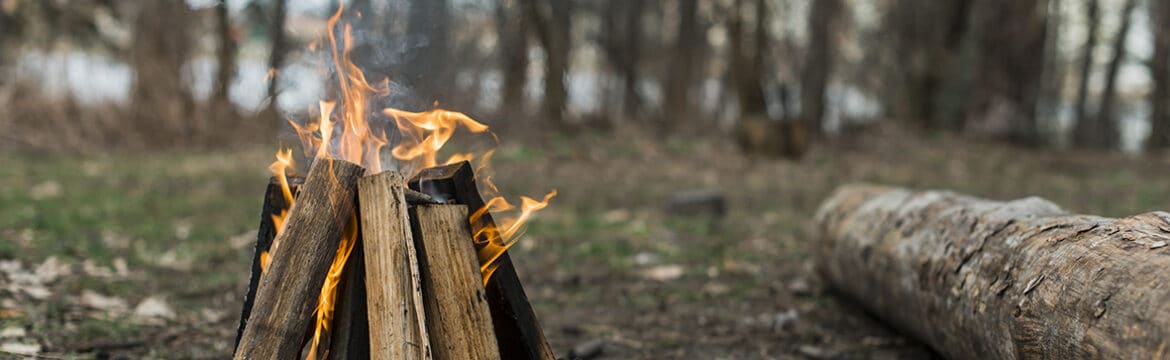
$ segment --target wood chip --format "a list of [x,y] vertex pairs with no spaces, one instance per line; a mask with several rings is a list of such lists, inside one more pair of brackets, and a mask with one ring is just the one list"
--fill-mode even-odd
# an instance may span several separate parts
[[1036,278],[1035,278],[1028,283],[1023,293],[1025,295],[1027,294],[1035,288],[1045,279],[1046,275],[1043,274]]

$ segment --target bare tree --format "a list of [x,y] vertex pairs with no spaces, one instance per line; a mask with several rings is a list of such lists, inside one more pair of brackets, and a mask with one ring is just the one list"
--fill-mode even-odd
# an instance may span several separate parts
[[832,63],[834,59],[834,40],[832,34],[836,20],[842,10],[843,5],[841,0],[819,0],[813,2],[810,12],[808,24],[808,49],[802,70],[801,85],[801,103],[802,121],[807,129],[815,136],[819,135],[822,131],[827,87],[832,68]]
[[434,102],[447,103],[455,100],[452,91],[455,87],[453,73],[451,69],[450,10],[447,0],[410,0],[407,43],[412,47],[404,67],[404,73],[400,75],[413,89],[422,101],[428,104]]
[[275,117],[278,112],[278,93],[279,73],[280,69],[283,65],[288,46],[284,29],[287,15],[287,0],[274,0],[274,8],[271,14],[272,19],[270,24],[269,33],[271,47],[268,62],[270,74],[268,86],[267,90],[268,100],[267,112]]
[[1096,135],[1088,145],[1094,147],[1105,149],[1111,149],[1116,147],[1119,141],[1119,124],[1115,114],[1116,100],[1116,84],[1120,67],[1126,56],[1126,41],[1130,28],[1132,11],[1136,6],[1136,0],[1127,0],[1122,10],[1121,17],[1121,22],[1113,43],[1113,54],[1108,66],[1101,100],[1097,116],[1093,120],[1094,124],[1092,133]]
[[572,6],[570,0],[523,0],[525,11],[530,22],[536,29],[535,33],[546,55],[545,64],[544,95],[542,103],[542,112],[548,122],[561,127],[567,126],[564,115],[567,99],[567,90],[565,86],[565,77],[567,73],[569,62],[569,53],[571,49],[570,38],[570,17]]
[[966,30],[971,0],[908,0],[894,3],[884,23],[887,33],[891,34],[893,46],[888,48],[894,52],[888,56],[896,62],[889,67],[893,79],[887,83],[894,91],[887,92],[885,101],[896,119],[906,122],[919,129],[940,129],[953,125],[954,120],[940,119],[938,104],[943,97],[941,93],[946,88],[944,83],[959,77],[957,72],[963,70],[954,65],[957,61]]
[[[1075,119],[1077,127],[1074,133],[1074,138],[1076,143],[1084,143],[1083,139],[1087,134],[1081,134],[1089,129],[1083,125],[1091,121],[1087,119],[1087,106],[1088,90],[1094,59],[1094,54],[1093,50],[1096,46],[1098,29],[1100,20],[1099,9],[1099,0],[1086,0],[1085,4],[1088,33],[1085,45],[1082,49],[1081,63],[1079,72],[1080,76],[1075,102]],[[1086,130],[1079,130],[1084,127]]]
[[202,126],[191,116],[194,110],[194,102],[184,73],[185,65],[192,54],[193,37],[190,32],[191,11],[182,0],[160,0],[143,2],[134,24],[134,46],[131,51],[131,62],[135,73],[131,92],[133,115],[143,142],[150,146],[160,141],[191,141]]
[[236,57],[238,50],[238,45],[232,33],[230,16],[225,0],[220,0],[215,4],[216,24],[216,29],[218,40],[217,62],[218,66],[214,89],[212,96],[212,107],[218,110],[231,110],[230,93],[231,85],[236,75]]
[[636,116],[640,110],[643,102],[637,88],[642,40],[641,21],[645,0],[607,0],[603,16],[604,28],[601,34],[603,38],[600,42],[608,60],[615,72],[619,73],[622,80],[621,88],[622,112],[628,117]]
[[525,109],[524,88],[528,80],[528,69],[529,28],[526,17],[522,16],[519,6],[516,1],[506,0],[498,0],[496,9],[497,35],[500,42],[500,59],[503,76],[501,115],[510,116],[523,114]]
[[1150,99],[1152,110],[1151,126],[1152,128],[1150,137],[1146,144],[1148,149],[1163,149],[1170,148],[1170,4],[1165,1],[1152,0],[1148,1],[1150,17],[1153,27],[1154,49],[1153,56],[1149,64],[1154,84],[1154,90]]
[[678,12],[679,16],[673,52],[666,83],[664,109],[665,118],[660,121],[660,126],[668,126],[668,122],[672,122],[677,125],[689,122],[693,109],[688,97],[693,84],[694,75],[697,73],[696,62],[699,38],[698,9],[698,0],[678,0]]
[[1045,59],[1045,44],[1047,40],[1047,19],[1048,5],[1046,0],[990,0],[978,2],[973,15],[973,49],[977,50],[973,71],[975,82],[967,106],[966,128],[986,131],[988,135],[1026,145],[1037,145],[1041,142],[1036,114]]

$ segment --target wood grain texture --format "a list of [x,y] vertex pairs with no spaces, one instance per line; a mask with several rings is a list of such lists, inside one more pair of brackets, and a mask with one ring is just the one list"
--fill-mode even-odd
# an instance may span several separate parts
[[235,359],[290,359],[299,357],[306,330],[313,320],[313,311],[328,269],[334,254],[339,244],[343,229],[353,214],[358,178],[364,169],[357,165],[339,160],[318,159],[312,165],[288,218],[284,230],[276,237],[281,245],[272,255],[272,261],[258,288],[253,309],[235,353]]
[[[510,359],[541,360],[552,360],[557,359],[548,343],[542,328],[530,304],[510,256],[506,252],[496,259],[498,266],[486,285],[487,296],[498,346],[503,358]],[[410,188],[432,196],[436,199],[452,203],[465,205],[472,211],[483,208],[485,204],[480,195],[470,163],[464,162],[425,169],[409,181]],[[470,224],[473,232],[489,226],[496,226],[490,213],[479,218],[476,223]]]
[[420,254],[427,323],[434,358],[444,360],[501,359],[495,336],[478,262],[467,221],[468,217],[467,207],[462,205],[421,205],[412,209],[411,219]]
[[370,346],[371,359],[431,359],[431,351],[425,323],[419,264],[408,217],[407,203],[404,197],[404,178],[396,172],[387,171],[376,175],[366,176],[359,180],[359,202],[362,227],[362,236],[366,253],[364,259],[366,270],[367,303],[369,310]]
[[[277,232],[274,222],[272,217],[290,206],[284,197],[279,181],[274,177],[269,179],[263,201],[256,241],[254,248],[254,253],[248,287],[245,294],[235,342],[238,346],[252,308],[256,292],[258,288],[263,271],[261,265],[261,255],[270,249]],[[288,177],[290,191],[295,195],[304,178]]]
[[902,189],[860,185],[843,187],[823,204],[817,216],[819,270],[829,283],[879,317],[923,341],[949,359],[1103,358],[1108,359],[1161,359],[1170,356],[1170,274],[1170,213],[1153,212],[1120,219],[1071,214],[1046,200],[1031,198],[1007,202],[989,201],[947,192],[915,192]]

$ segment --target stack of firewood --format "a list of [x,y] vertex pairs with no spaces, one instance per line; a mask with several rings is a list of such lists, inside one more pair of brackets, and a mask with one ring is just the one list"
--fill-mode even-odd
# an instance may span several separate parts
[[[253,264],[253,272],[242,312],[235,354],[235,359],[288,359],[305,357],[339,359],[555,359],[506,252],[494,262],[498,265],[485,284],[472,234],[494,225],[490,214],[471,220],[468,214],[484,207],[470,165],[466,162],[423,170],[408,182],[399,173],[390,171],[364,176],[362,167],[340,160],[317,160],[304,178],[288,181],[297,198],[278,235],[272,217],[288,207],[279,184],[274,180],[267,189]],[[332,319],[315,347],[306,346],[314,335],[319,294],[351,219],[357,219],[357,238],[338,280]],[[279,243],[266,269],[261,269],[261,254],[268,252],[274,242]]]

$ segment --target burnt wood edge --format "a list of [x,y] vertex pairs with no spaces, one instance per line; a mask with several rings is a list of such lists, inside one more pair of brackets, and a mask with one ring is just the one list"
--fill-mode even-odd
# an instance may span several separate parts
[[[260,282],[262,271],[260,259],[262,254],[270,249],[277,232],[272,216],[278,214],[283,210],[288,209],[290,205],[285,201],[279,181],[275,177],[271,177],[266,188],[262,206],[259,226],[254,251],[249,282],[245,295],[237,332],[237,336],[232,349],[237,348],[251,312],[254,302],[255,295]],[[304,182],[303,178],[291,176],[288,180],[290,189],[295,196],[300,185]]]
[[[505,359],[556,359],[546,338],[519,279],[509,255],[506,251],[496,261],[499,265],[485,287],[501,357]],[[424,169],[407,183],[409,188],[429,195],[439,201],[466,205],[471,213],[485,206],[475,181],[475,175],[469,162],[464,161],[458,163]],[[494,226],[494,220],[488,212],[472,225],[472,234],[487,226]]]

